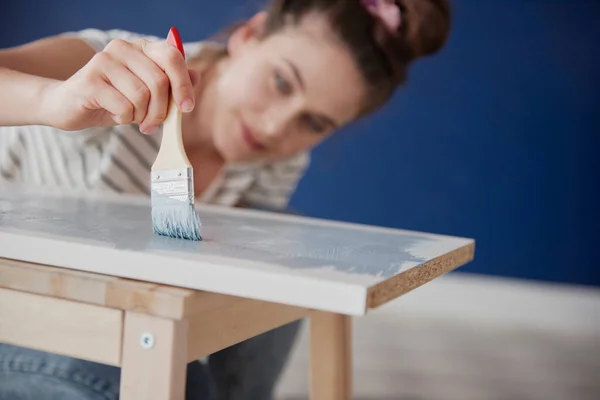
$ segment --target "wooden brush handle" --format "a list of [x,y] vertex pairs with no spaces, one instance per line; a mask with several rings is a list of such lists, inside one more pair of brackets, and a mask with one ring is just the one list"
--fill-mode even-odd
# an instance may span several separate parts
[[[170,95],[167,116],[163,124],[161,145],[156,160],[152,167],[153,170],[162,170],[184,168],[191,168],[191,164],[185,152],[182,134],[182,114],[175,102],[172,96]],[[185,59],[185,54],[182,42],[176,27],[171,27],[167,39],[167,43],[177,48]]]

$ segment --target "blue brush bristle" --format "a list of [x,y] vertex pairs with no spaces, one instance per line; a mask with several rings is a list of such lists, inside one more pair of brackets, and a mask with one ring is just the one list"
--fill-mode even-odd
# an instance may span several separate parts
[[196,241],[202,241],[201,230],[200,231],[201,221],[193,205],[187,204],[176,204],[174,205],[164,205],[152,207],[152,219],[154,232],[160,235]]

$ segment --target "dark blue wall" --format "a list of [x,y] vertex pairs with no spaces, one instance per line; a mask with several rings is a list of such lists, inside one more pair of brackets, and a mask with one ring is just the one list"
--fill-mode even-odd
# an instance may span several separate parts
[[[437,56],[422,62],[413,70],[411,81],[382,112],[337,135],[315,151],[314,162],[291,204],[300,211],[319,217],[473,237],[478,241],[476,261],[460,270],[479,273],[600,286],[600,273],[592,251],[600,245],[600,156],[600,101],[600,29],[597,24],[600,6],[598,1],[454,0],[455,18],[453,34],[446,49]],[[181,0],[172,2],[106,0],[101,2],[20,0],[1,7],[0,46],[8,46],[67,30],[89,27],[125,29],[165,36],[170,25],[178,26],[185,40],[205,37],[224,26],[257,10],[262,2]]]

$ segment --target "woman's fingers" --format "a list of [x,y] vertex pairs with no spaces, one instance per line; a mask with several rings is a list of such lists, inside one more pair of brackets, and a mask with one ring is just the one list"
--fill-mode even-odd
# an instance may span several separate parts
[[166,117],[168,109],[170,83],[169,78],[163,70],[151,59],[144,54],[141,48],[147,42],[140,40],[134,44],[122,41],[113,41],[107,46],[106,51],[114,58],[123,65],[130,71],[144,84],[149,95],[149,100],[147,104],[143,119],[135,121],[140,124],[140,131],[147,133],[162,123]]
[[[144,119],[140,121],[140,130],[145,133],[149,133],[164,121],[168,112],[169,96],[172,95],[175,102],[184,113],[192,110],[194,106],[194,99],[193,80],[184,58],[177,49],[166,43],[159,42],[151,43],[140,39],[133,43],[122,41],[112,41],[105,50],[139,78],[147,87],[150,94]],[[128,85],[123,84],[123,89]]]
[[96,112],[103,109],[107,111],[115,122],[119,124],[125,124],[130,123],[134,120],[135,114],[135,106],[126,96],[119,88],[124,85],[133,86],[130,82],[133,77],[129,71],[107,53],[103,52],[98,52],[86,66],[85,72],[81,72],[77,74],[69,81],[82,91],[88,94],[85,96],[87,105],[92,111]]
[[157,42],[153,43],[141,42],[141,50],[162,69],[168,77],[173,98],[175,102],[182,112],[188,112],[192,111],[195,105],[195,99],[193,86],[186,61],[180,52],[175,47],[163,42]]
[[118,124],[128,124],[132,122],[134,118],[135,107],[121,92],[111,85],[105,82],[94,87],[95,98],[98,108],[104,109],[109,113],[113,121]]
[[124,66],[115,61],[115,65],[111,68],[107,70],[105,75],[110,84],[128,99],[133,106],[133,117],[132,121],[141,124],[146,117],[151,97],[151,92],[147,85],[132,72]]
[[[199,80],[198,73],[189,69],[184,58],[175,47],[163,42],[149,43],[142,39],[132,43],[121,40],[112,40],[102,52],[97,53],[79,76],[71,81],[73,86],[79,85],[86,93],[86,97],[90,103],[90,120],[101,119],[103,124],[110,123],[110,119],[119,124],[138,123],[142,132],[149,133],[165,121],[167,114],[171,95],[182,112],[190,112],[194,106],[194,86]],[[102,113],[100,109],[104,109],[107,113]]]

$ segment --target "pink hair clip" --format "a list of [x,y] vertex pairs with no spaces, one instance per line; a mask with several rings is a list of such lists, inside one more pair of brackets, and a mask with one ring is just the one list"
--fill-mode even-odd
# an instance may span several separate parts
[[394,0],[361,0],[363,4],[370,13],[381,21],[391,33],[396,33],[401,24],[401,12],[399,7]]

